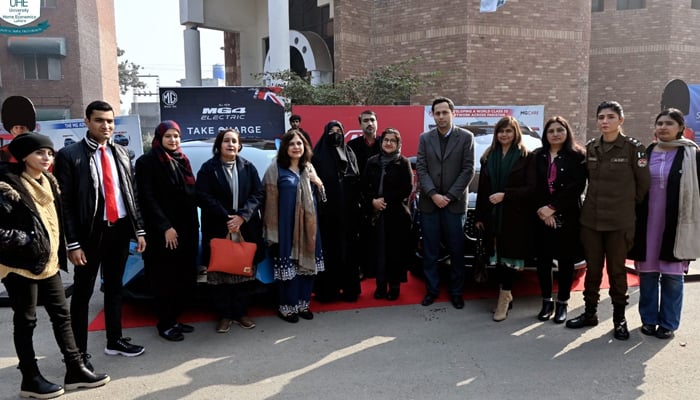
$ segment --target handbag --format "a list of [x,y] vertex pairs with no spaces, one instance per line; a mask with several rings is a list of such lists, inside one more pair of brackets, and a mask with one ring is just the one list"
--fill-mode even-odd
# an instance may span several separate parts
[[238,240],[234,239],[234,234],[229,233],[226,238],[217,238],[211,239],[210,244],[211,253],[208,268],[208,272],[219,272],[247,277],[251,277],[255,274],[255,270],[253,261],[257,248],[257,244],[250,242],[245,242],[243,237],[240,233],[236,235]]

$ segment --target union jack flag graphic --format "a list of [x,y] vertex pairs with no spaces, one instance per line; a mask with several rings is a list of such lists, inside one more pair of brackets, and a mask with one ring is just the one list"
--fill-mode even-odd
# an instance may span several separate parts
[[284,103],[280,95],[282,88],[280,87],[264,87],[262,88],[257,88],[254,93],[254,98],[260,100],[272,102],[284,108]]

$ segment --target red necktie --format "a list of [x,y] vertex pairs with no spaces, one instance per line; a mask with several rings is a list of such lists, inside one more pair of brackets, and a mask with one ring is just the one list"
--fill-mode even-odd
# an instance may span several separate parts
[[101,156],[101,162],[103,177],[103,185],[105,200],[105,204],[107,220],[111,223],[118,221],[118,210],[116,200],[115,187],[110,163],[104,146],[100,146]]

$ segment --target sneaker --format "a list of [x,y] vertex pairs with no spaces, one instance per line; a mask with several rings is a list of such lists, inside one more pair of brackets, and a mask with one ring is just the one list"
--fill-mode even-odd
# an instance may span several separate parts
[[216,330],[217,333],[225,333],[229,332],[230,329],[233,322],[233,320],[227,318],[223,318],[221,319],[220,319],[217,325]]
[[618,340],[628,340],[630,336],[627,326],[626,320],[623,320],[618,322],[614,322],[614,338]]
[[246,316],[244,316],[237,319],[235,319],[232,321],[241,327],[241,328],[248,329],[252,329],[256,327],[256,325],[253,320]]
[[103,352],[107,355],[121,355],[127,357],[133,357],[138,356],[144,353],[145,349],[143,346],[135,345],[130,343],[131,338],[123,337],[112,343],[108,343]]

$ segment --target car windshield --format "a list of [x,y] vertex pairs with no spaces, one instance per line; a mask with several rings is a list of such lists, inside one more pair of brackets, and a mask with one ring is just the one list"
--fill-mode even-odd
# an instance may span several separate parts
[[[249,141],[242,139],[243,148],[240,154],[243,158],[253,163],[261,178],[274,157],[278,154],[273,140],[261,140]],[[214,138],[182,142],[180,147],[189,160],[194,174],[196,175],[203,163],[213,157],[212,149],[214,142]]]

